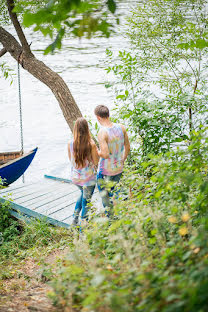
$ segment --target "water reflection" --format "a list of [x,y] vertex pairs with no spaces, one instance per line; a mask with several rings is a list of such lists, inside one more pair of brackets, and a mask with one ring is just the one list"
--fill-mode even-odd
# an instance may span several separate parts
[[[124,48],[129,44],[117,34],[108,39],[102,38],[84,39],[80,40],[76,39],[66,38],[63,43],[63,49],[57,52],[53,55],[44,56],[42,52],[50,40],[40,37],[40,34],[26,30],[28,41],[32,41],[32,48],[36,56],[55,71],[61,74],[73,95],[83,114],[94,120],[93,110],[96,105],[101,104],[105,104],[112,108],[114,104],[114,100],[105,87],[107,77],[104,69],[105,53],[106,48],[111,48],[114,52]],[[25,71],[21,69],[21,84],[23,108],[24,142],[25,152],[38,145],[39,149],[33,162],[26,174],[26,181],[37,180],[42,179],[44,174],[54,172],[62,176],[67,177],[69,173],[69,168],[67,154],[67,142],[71,136],[70,132],[55,97],[47,87]],[[0,151],[10,151],[20,149],[20,139],[17,77],[14,77],[14,83],[10,87],[10,82],[0,78]],[[130,6],[135,5],[138,1],[122,1],[119,12],[127,14]],[[17,65],[15,61],[6,53],[4,60],[12,68],[16,71]],[[14,32],[10,26],[9,31]]]

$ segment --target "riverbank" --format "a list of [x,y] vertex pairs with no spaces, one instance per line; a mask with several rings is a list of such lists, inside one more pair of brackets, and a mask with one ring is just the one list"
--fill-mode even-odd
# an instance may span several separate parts
[[[8,271],[1,275],[1,289],[0,293],[1,297],[0,302],[0,311],[4,312],[13,311],[19,311],[23,312],[30,311],[36,311],[43,312],[50,311],[52,312],[57,310],[53,306],[47,295],[52,289],[46,282],[47,278],[43,275],[40,263],[38,258],[34,257],[30,257],[26,260],[22,260],[14,265],[7,267]],[[53,251],[50,255],[45,257],[44,261],[45,265],[53,265],[61,255],[65,255],[65,251]]]
[[[158,311],[167,312],[206,312],[208,299],[208,216],[207,212],[208,192],[208,178],[207,174],[208,152],[208,142],[205,133],[197,133],[192,138],[192,142],[186,149],[170,152],[164,155],[152,156],[144,162],[135,162],[126,166],[121,184],[123,192],[115,205],[115,218],[111,220],[101,215],[92,216],[89,224],[80,237],[78,232],[52,227],[38,221],[25,225],[15,233],[18,225],[10,221],[4,229],[4,234],[7,238],[0,247],[1,284],[6,290],[7,284],[10,293],[12,283],[21,289],[21,279],[31,281],[26,292],[27,299],[31,293],[33,280],[37,281],[37,297],[33,304],[40,299],[55,307],[55,311],[112,312]],[[14,294],[24,306],[23,296],[24,292],[18,290]],[[31,267],[32,278],[29,273],[21,273],[22,268]],[[8,305],[6,296],[2,308]],[[124,200],[123,195],[128,195],[128,199]],[[5,222],[1,222],[1,226],[5,226]]]
[[6,205],[0,208],[1,219],[0,226],[2,232],[0,248],[0,311],[37,311],[42,312],[58,310],[53,306],[47,295],[53,289],[48,283],[51,279],[52,275],[56,268],[56,263],[65,256],[69,248],[71,241],[70,233],[64,229],[50,226],[42,221],[35,220],[28,224],[17,221],[9,216]]

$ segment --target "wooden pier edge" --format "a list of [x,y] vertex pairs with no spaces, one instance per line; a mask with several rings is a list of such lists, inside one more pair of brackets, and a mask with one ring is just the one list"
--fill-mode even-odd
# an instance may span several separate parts
[[65,178],[61,178],[49,175],[45,174],[44,177],[45,178],[57,181],[68,183],[72,183],[72,181],[70,180]]
[[7,202],[11,205],[10,214],[19,219],[25,220],[27,217],[31,218],[36,218],[40,220],[45,220],[49,223],[56,226],[67,228],[67,229],[70,228],[70,225],[64,222],[60,221],[57,220],[42,214],[27,208],[13,202],[7,199],[1,198],[0,199],[0,203],[4,203]]

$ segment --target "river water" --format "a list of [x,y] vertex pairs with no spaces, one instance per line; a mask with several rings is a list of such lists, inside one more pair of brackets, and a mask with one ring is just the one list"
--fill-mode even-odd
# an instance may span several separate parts
[[[26,30],[28,42],[32,42],[32,49],[37,58],[43,61],[52,69],[60,74],[67,84],[83,114],[89,118],[95,120],[93,113],[95,106],[101,104],[106,104],[111,110],[114,106],[114,99],[113,95],[109,93],[105,87],[106,82],[110,79],[105,72],[106,48],[109,48],[115,52],[128,46],[128,42],[119,34],[125,24],[125,19],[122,19],[117,33],[112,35],[109,39],[104,38],[82,39],[82,40],[67,38],[64,40],[62,50],[57,52],[53,55],[43,56],[43,50],[49,41],[38,33],[34,33],[30,30]],[[23,113],[24,147],[25,153],[37,146],[38,151],[32,163],[24,175],[27,182],[42,180],[45,173],[67,178],[69,177],[69,163],[67,153],[67,142],[71,139],[71,134],[56,100],[54,96],[46,86],[37,80],[27,72],[21,69],[21,86]],[[17,64],[7,53],[0,61],[6,62],[13,71],[13,82],[10,86],[10,81],[0,77],[0,152],[20,150],[20,137],[19,114],[17,73]],[[120,3],[119,12],[126,16],[137,1],[124,2]],[[5,28],[14,33],[11,26]],[[15,183],[21,183],[20,179]]]

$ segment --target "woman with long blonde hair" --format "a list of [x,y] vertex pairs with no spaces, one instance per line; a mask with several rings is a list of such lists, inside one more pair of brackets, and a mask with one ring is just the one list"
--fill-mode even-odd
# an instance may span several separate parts
[[95,167],[98,163],[99,159],[97,148],[95,143],[92,139],[90,133],[87,121],[83,118],[78,118],[75,123],[73,133],[73,141],[69,142],[68,147],[68,152],[69,158],[71,162],[71,179],[74,184],[77,185],[81,192],[81,193],[76,203],[73,218],[72,225],[78,225],[80,211],[81,213],[81,219],[88,219],[88,205],[90,201],[94,191],[96,183],[96,172]]

